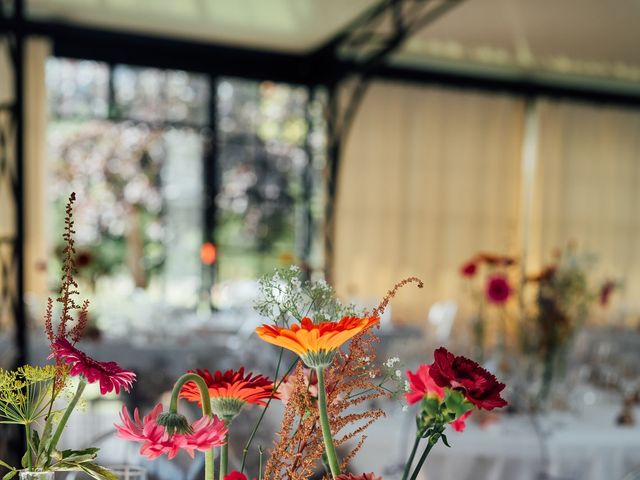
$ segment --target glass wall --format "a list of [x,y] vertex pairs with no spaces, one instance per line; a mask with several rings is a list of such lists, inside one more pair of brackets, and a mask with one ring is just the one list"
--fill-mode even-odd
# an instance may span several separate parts
[[[320,244],[316,241],[322,228],[324,149],[323,96],[310,97],[307,87],[231,78],[212,79],[207,75],[51,57],[46,66],[49,111],[47,171],[52,259],[47,266],[51,291],[57,291],[64,203],[72,190],[79,197],[75,208],[78,255],[78,275],[84,292],[92,297],[98,317],[130,317],[138,310],[155,312],[155,317],[175,317],[176,311],[192,311],[198,306],[228,308],[220,287],[246,284],[276,267],[298,264],[310,271],[323,269]],[[203,241],[216,242],[216,265],[204,266],[200,253]]]

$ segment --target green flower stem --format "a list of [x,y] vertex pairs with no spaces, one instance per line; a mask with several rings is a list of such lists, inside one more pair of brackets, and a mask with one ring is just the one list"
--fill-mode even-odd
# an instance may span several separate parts
[[421,439],[421,435],[417,434],[410,456],[405,465],[404,471],[403,473],[402,480],[407,480],[409,473],[420,443]]
[[[292,372],[298,361],[297,358],[291,365],[277,384],[275,384],[272,392],[265,406],[262,410],[261,414],[252,431],[243,451],[240,473],[244,473],[247,456],[251,445],[257,433],[259,427],[277,391],[288,375]],[[274,379],[277,379],[284,349],[281,348],[277,367]]]
[[[194,373],[188,373],[181,376],[176,382],[173,388],[171,398],[169,410],[172,413],[177,413],[179,395],[180,391],[185,384],[192,381],[196,384],[199,389],[203,415],[212,417],[211,402],[208,387],[203,378]],[[205,480],[214,480],[214,446],[205,452]]]
[[69,418],[81,397],[87,384],[87,380],[84,376],[80,376],[80,380],[74,396],[68,405],[52,437],[47,450],[47,464],[51,456],[51,454],[56,447],[65,428]]
[[27,449],[26,453],[27,461],[27,465],[30,472],[33,468],[32,457],[31,432],[31,429],[28,423],[25,423],[25,429]]
[[[223,480],[228,473],[228,452],[229,434],[228,430],[225,439],[225,443],[221,447],[219,477],[220,480]],[[231,416],[225,416],[224,419],[225,424],[229,430],[233,417]]]
[[327,410],[327,402],[323,367],[317,367],[316,371],[318,379],[318,402],[320,421],[327,458],[332,475],[334,479],[340,475],[340,468],[338,459],[332,437]]
[[429,438],[428,443],[415,469],[412,475],[410,480],[416,480],[419,474],[422,467],[426,460],[429,453],[433,447],[437,442],[439,436],[432,440],[433,436]]

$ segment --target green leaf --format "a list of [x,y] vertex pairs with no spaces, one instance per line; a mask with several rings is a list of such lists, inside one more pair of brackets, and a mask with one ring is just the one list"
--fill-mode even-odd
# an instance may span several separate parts
[[40,457],[43,452],[48,448],[51,440],[53,425],[52,421],[48,420],[45,425],[40,442],[40,446],[37,451],[37,457]]
[[474,408],[473,404],[467,401],[462,393],[456,390],[446,388],[445,391],[444,403],[449,411],[454,413],[455,415],[454,419],[459,417],[463,415],[468,411]]
[[430,417],[436,417],[440,412],[440,401],[437,397],[431,396],[425,396],[422,401],[421,405],[422,409],[422,413]]
[[451,447],[448,442],[446,435],[442,434],[441,433],[441,437],[443,442],[447,447],[451,448]]
[[23,456],[21,460],[21,466],[24,468],[28,468],[29,464],[29,450],[27,450]]
[[2,477],[2,480],[9,480],[16,476],[18,473],[18,471],[14,469],[15,470],[10,471]]
[[58,452],[60,455],[62,460],[70,460],[76,457],[91,456],[95,457],[99,451],[99,448],[92,447],[81,450],[71,450],[71,449]]
[[94,463],[83,463],[78,466],[86,473],[97,480],[118,480],[118,476],[113,472],[105,468]]
[[2,466],[10,470],[16,470],[15,467],[12,466],[1,460],[0,461],[0,466]]
[[34,429],[35,430],[32,430],[31,440],[33,448],[36,452],[39,450],[40,442],[40,437],[38,431]]

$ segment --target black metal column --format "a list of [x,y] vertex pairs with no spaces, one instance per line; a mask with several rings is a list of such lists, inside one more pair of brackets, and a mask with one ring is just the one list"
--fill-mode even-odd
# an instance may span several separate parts
[[[218,121],[217,104],[217,86],[218,80],[216,76],[209,75],[209,84],[208,126],[205,132],[205,142],[203,158],[203,239],[203,244],[210,243],[217,247],[215,235],[216,228],[217,208],[216,199],[219,189],[219,163],[217,158],[219,151],[217,125]],[[201,298],[209,307],[211,299],[210,293],[215,281],[217,262],[210,264],[202,263],[202,277]]]
[[[7,219],[14,215],[15,223],[11,226],[3,226],[8,235],[0,238],[0,323],[13,323],[15,328],[14,339],[16,354],[13,362],[16,367],[28,362],[28,343],[26,313],[24,298],[24,282],[25,272],[24,257],[25,223],[24,194],[25,190],[24,153],[24,43],[25,36],[24,23],[24,0],[15,0],[11,3],[0,4],[0,19],[6,21],[11,27],[0,32],[0,38],[4,38],[8,47],[13,78],[13,97],[6,105],[0,105],[0,188],[9,188],[11,201],[8,205],[0,205]],[[22,454],[18,445],[24,445],[24,435],[21,429],[14,426],[3,425],[0,434],[0,449],[4,460],[11,464],[18,465]]]
[[25,233],[24,188],[24,42],[25,35],[24,26],[24,0],[14,0],[9,9],[0,9],[0,17],[9,20],[10,29],[4,30],[3,35],[8,47],[13,77],[13,97],[8,104],[0,105],[0,175],[1,179],[0,188],[10,188],[11,204],[0,206],[5,210],[6,218],[15,217],[15,224],[9,229],[10,235],[0,238],[0,276],[2,274],[0,294],[0,311],[9,318],[0,319],[6,323],[13,323],[15,327],[14,338],[16,352],[15,365],[21,365],[27,362],[28,356],[27,327],[24,297],[24,237]]
[[14,301],[14,310],[16,331],[15,337],[17,352],[16,364],[21,365],[27,363],[29,354],[28,347],[26,312],[24,297],[25,289],[25,257],[24,253],[25,235],[25,201],[24,194],[25,190],[24,151],[24,71],[25,67],[24,44],[25,36],[24,27],[24,0],[15,0],[14,18],[16,26],[14,34],[14,87],[15,91],[14,112],[14,118],[16,133],[15,139],[16,163],[14,190],[14,197],[16,204],[16,232],[15,241],[16,293]]

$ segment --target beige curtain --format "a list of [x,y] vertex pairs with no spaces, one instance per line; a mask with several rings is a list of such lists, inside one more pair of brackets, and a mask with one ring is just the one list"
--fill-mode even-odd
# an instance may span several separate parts
[[44,38],[28,38],[25,47],[26,60],[25,69],[25,163],[24,169],[26,182],[25,189],[25,290],[31,294],[44,295],[48,293],[47,284],[46,265],[47,225],[45,221],[46,195],[46,145],[47,107],[45,77],[46,61],[51,52],[50,41]]
[[596,254],[598,259],[594,273],[594,279],[614,278],[624,280],[626,287],[619,299],[637,312],[640,307],[640,176],[640,115],[638,111],[544,100],[538,106],[540,128],[535,183],[531,234],[530,266],[536,268],[549,259],[553,249],[564,246],[570,241],[576,242],[581,251]]
[[462,261],[480,250],[517,253],[520,243],[521,150],[524,108],[523,101],[505,96],[481,94],[393,83],[375,83],[370,88],[357,115],[344,151],[336,210],[335,282],[338,292],[345,297],[379,298],[399,279],[412,275],[420,276],[427,284],[424,290],[405,289],[393,303],[393,317],[395,322],[424,322],[431,302],[460,297],[458,268]]
[[[13,206],[12,183],[12,176],[5,173],[0,175],[0,238],[12,238],[15,232],[15,215]],[[13,103],[14,96],[13,87],[14,77],[8,41],[5,37],[0,37],[0,105],[9,105]],[[5,109],[0,109],[0,131],[4,133],[5,141],[8,142],[1,154],[7,155],[7,167],[11,173],[14,171],[14,160],[13,155],[14,149],[13,140],[13,136],[6,135],[13,130],[12,125],[12,116],[10,111]]]

